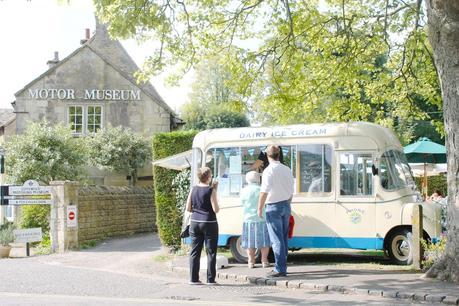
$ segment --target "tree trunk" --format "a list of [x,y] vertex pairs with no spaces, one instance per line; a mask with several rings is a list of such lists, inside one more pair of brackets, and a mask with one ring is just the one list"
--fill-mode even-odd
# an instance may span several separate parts
[[133,170],[132,172],[131,170],[130,181],[130,186],[136,186],[138,177],[137,170]]
[[443,104],[444,121],[446,136],[446,145],[448,161],[447,175],[448,189],[447,235],[446,254],[428,271],[427,276],[434,277],[444,280],[459,282],[459,192],[458,188],[459,178],[459,171],[458,167],[459,159],[459,40],[459,0],[426,0],[429,31],[429,39],[434,51],[434,57],[441,85]]

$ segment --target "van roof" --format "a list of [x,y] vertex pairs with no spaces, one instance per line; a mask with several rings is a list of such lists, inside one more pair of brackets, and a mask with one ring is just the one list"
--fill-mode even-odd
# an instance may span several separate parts
[[347,123],[304,124],[282,126],[262,127],[252,127],[232,128],[212,129],[199,132],[195,137],[193,143],[193,147],[198,147],[205,148],[218,143],[241,142],[252,142],[260,143],[260,141],[267,143],[277,143],[285,139],[335,138],[347,136],[356,136],[367,137],[373,140],[378,148],[395,147],[401,149],[402,147],[396,135],[389,129],[373,123],[365,122],[351,122]]

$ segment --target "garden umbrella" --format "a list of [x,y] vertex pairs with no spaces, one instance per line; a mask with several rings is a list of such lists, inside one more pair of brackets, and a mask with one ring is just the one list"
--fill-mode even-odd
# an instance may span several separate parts
[[427,197],[427,163],[433,164],[446,163],[446,147],[442,145],[436,143],[425,137],[421,137],[419,140],[412,144],[408,145],[404,148],[404,152],[406,156],[409,163],[424,163],[424,173],[423,192]]

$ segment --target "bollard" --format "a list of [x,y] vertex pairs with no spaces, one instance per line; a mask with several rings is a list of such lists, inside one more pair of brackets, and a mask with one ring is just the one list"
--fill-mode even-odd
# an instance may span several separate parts
[[419,270],[422,268],[421,264],[423,257],[422,247],[421,244],[421,240],[423,237],[423,214],[421,205],[414,205],[413,209],[412,220],[412,249],[413,263],[414,269]]

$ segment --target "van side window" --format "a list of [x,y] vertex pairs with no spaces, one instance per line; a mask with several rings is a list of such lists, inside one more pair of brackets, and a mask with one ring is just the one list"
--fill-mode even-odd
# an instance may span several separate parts
[[327,193],[331,192],[331,188],[332,180],[331,175],[332,153],[332,149],[330,145],[314,144],[310,144],[306,145],[298,145],[297,149],[298,171],[297,175],[298,185],[298,193]]
[[[232,197],[239,196],[240,190],[247,185],[245,178],[246,173],[250,171],[256,171],[260,172],[265,168],[264,161],[265,152],[267,145],[261,146],[241,147],[213,148],[208,150],[206,156],[206,165],[211,168],[214,178],[219,180],[218,195],[224,197]],[[281,146],[283,163],[289,167],[293,167],[295,163],[294,148],[290,146]],[[261,172],[260,179],[261,181]]]
[[372,167],[373,163],[371,154],[347,153],[342,153],[340,156],[340,195],[360,196],[365,195],[373,195],[373,184]]

